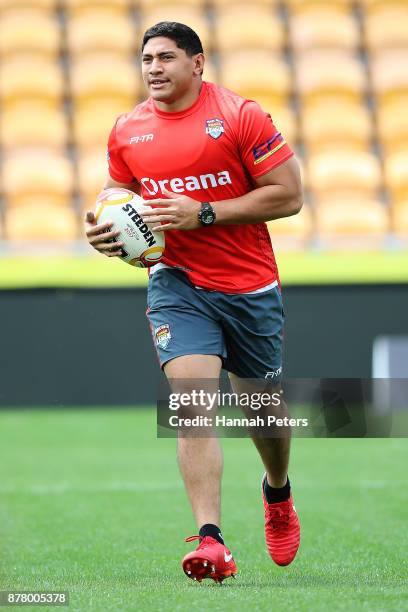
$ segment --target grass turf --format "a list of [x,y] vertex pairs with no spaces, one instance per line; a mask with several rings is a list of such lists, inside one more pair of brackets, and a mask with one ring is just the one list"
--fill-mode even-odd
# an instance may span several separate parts
[[345,610],[407,610],[406,503],[407,442],[403,439],[294,440],[290,473],[303,530],[301,549],[295,562],[287,568],[278,568],[268,559],[263,540],[263,518],[259,487],[262,469],[250,440],[223,440],[226,461],[223,492],[223,533],[238,563],[239,575],[236,581],[229,580],[221,587],[207,580],[200,585],[186,578],[180,568],[180,559],[192,546],[183,542],[184,537],[196,533],[176,466],[174,440],[156,438],[155,411],[144,410],[0,411],[0,587],[12,590],[69,590],[71,611],[189,610],[292,610],[296,611]]

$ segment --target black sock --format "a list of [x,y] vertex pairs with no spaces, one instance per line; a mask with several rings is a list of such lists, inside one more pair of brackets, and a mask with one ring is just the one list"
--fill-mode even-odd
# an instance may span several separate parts
[[210,536],[215,539],[222,544],[224,544],[224,541],[220,531],[220,529],[217,525],[211,524],[205,524],[200,528],[199,533],[200,537]]
[[279,488],[271,487],[268,482],[266,476],[265,477],[263,487],[265,496],[267,503],[271,504],[272,503],[276,503],[288,500],[290,496],[290,482],[288,477],[286,483],[283,487]]

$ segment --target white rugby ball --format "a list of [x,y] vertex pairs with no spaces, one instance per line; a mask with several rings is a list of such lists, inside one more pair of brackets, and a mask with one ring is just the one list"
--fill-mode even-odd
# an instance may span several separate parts
[[130,265],[143,268],[148,268],[159,262],[162,258],[165,246],[164,233],[152,231],[152,224],[144,224],[138,212],[141,206],[145,205],[142,198],[133,192],[122,188],[112,188],[102,191],[97,200],[95,215],[98,224],[111,220],[113,224],[112,228],[121,232],[115,240],[123,243],[121,259]]

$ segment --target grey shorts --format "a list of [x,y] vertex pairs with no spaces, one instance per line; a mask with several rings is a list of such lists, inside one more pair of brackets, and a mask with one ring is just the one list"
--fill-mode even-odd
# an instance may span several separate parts
[[184,272],[174,269],[160,269],[149,278],[147,315],[154,344],[162,367],[170,360],[178,356],[194,354],[220,355],[224,369],[242,378],[259,378],[279,381],[282,371],[282,347],[284,314],[280,289],[276,286],[261,293],[241,294],[229,294],[197,288],[191,283]]

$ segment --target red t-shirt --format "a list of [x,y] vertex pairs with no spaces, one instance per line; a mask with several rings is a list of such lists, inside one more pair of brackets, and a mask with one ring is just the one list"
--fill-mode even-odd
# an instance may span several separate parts
[[[184,194],[200,201],[220,201],[239,197],[257,187],[254,180],[290,158],[294,154],[275,127],[269,114],[265,113],[256,102],[247,100],[224,88],[204,81],[199,97],[191,107],[181,112],[172,113],[160,111],[151,98],[135,107],[130,113],[120,116],[110,134],[108,146],[109,172],[113,179],[122,183],[131,183],[135,177],[141,186],[141,195],[145,200],[163,197],[161,190],[163,186],[176,193]],[[243,293],[258,289],[278,279],[278,272],[266,223],[240,225],[216,225],[187,231],[170,230],[165,233],[166,244],[163,262],[170,266],[183,269],[195,286],[230,293]]]

